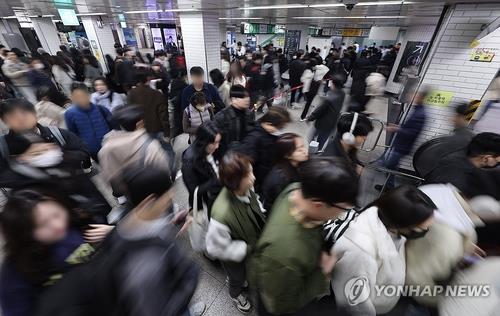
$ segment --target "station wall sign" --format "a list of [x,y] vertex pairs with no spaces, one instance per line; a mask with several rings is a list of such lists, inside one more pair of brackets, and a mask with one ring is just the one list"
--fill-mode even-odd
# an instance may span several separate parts
[[432,90],[428,95],[424,101],[424,105],[439,106],[445,107],[447,106],[451,103],[453,96],[453,92],[438,90]]
[[471,61],[480,62],[492,62],[493,58],[494,58],[496,49],[490,48],[473,48],[471,52],[469,60]]

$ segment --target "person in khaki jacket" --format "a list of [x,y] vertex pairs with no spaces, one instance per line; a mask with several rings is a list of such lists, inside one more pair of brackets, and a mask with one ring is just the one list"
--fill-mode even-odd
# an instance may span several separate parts
[[102,168],[102,174],[105,180],[111,183],[115,196],[121,196],[119,185],[122,172],[126,167],[134,164],[152,166],[170,172],[169,165],[169,158],[158,140],[148,134],[144,126],[144,112],[143,107],[131,105],[114,112],[113,116],[122,129],[118,131],[113,131],[107,135],[103,141],[103,146],[99,153],[99,162]]

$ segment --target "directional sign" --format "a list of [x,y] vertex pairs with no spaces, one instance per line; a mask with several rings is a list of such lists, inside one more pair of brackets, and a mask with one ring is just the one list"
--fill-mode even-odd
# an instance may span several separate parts
[[[429,43],[427,42],[412,41],[408,41],[405,46],[402,57],[399,64],[395,75],[393,81],[399,83],[404,75],[418,75],[420,71]],[[398,53],[401,54],[401,51]]]

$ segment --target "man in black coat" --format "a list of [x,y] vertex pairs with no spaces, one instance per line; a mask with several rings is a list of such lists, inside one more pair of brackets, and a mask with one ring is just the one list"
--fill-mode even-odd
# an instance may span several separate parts
[[274,165],[276,161],[275,148],[274,146],[280,135],[282,130],[291,120],[290,116],[286,109],[279,107],[272,107],[269,111],[264,114],[257,123],[256,128],[247,135],[242,143],[236,150],[249,156],[252,160],[253,167],[256,180],[254,185],[256,193],[260,193],[261,186],[267,175]]
[[314,126],[316,130],[317,142],[319,143],[318,148],[321,149],[330,135],[331,135],[337,123],[344,102],[345,96],[343,89],[343,77],[340,75],[334,75],[332,78],[332,87],[326,98],[305,120],[309,122],[315,121]]
[[213,120],[218,129],[221,131],[222,139],[219,149],[219,152],[221,156],[228,150],[236,148],[243,140],[249,132],[253,130],[255,126],[254,117],[254,113],[249,109],[250,103],[250,97],[248,92],[242,85],[235,85],[231,87],[230,92],[231,106],[225,108],[216,114]]
[[[302,75],[306,68],[306,63],[302,60],[303,52],[302,50],[299,50],[296,55],[294,59],[290,64],[289,71],[290,82],[290,86],[292,89],[301,85],[302,84],[300,80]],[[291,101],[292,103],[296,102],[295,96],[298,89],[299,92],[299,100],[302,95],[302,89],[299,88],[291,91]]]

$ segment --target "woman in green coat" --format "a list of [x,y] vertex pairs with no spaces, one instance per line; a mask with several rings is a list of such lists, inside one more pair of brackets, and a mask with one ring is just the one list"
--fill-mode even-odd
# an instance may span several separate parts
[[224,187],[213,204],[211,214],[211,218],[206,238],[207,251],[209,255],[221,260],[228,276],[229,282],[229,293],[238,310],[242,312],[247,312],[252,308],[249,299],[242,293],[246,283],[246,257],[257,242],[265,223],[264,209],[256,194],[253,190],[255,179],[250,159],[241,153],[230,152],[224,156],[219,167],[219,175],[220,181]]

